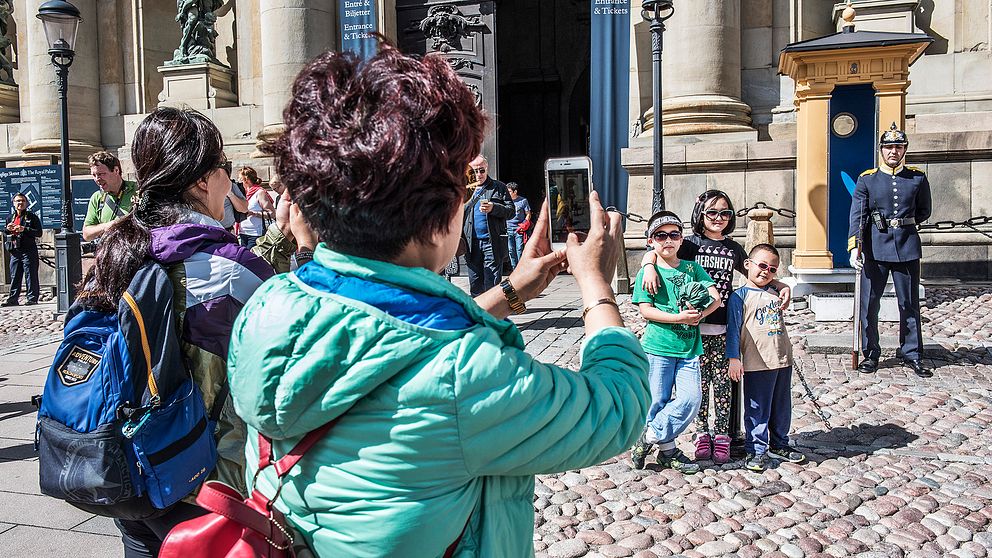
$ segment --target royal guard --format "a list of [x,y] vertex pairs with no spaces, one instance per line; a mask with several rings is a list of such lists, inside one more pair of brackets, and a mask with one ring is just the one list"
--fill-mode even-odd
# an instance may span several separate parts
[[881,161],[878,168],[867,170],[859,177],[853,196],[850,214],[849,245],[851,265],[860,272],[860,304],[861,346],[864,359],[858,367],[863,374],[877,371],[880,352],[878,321],[881,297],[891,273],[900,312],[900,353],[906,365],[921,377],[932,377],[932,372],[924,367],[921,361],[923,343],[922,339],[919,292],[922,250],[917,226],[930,217],[932,209],[931,191],[927,177],[921,169],[903,165],[908,146],[908,136],[894,124],[879,138]]

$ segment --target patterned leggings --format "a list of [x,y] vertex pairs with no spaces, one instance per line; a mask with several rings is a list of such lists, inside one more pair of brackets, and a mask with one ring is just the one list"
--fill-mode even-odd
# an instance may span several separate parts
[[[729,367],[726,355],[726,335],[702,335],[704,351],[700,359],[702,402],[696,418],[696,429],[699,434],[708,433],[715,435],[729,435],[731,408],[731,396],[733,385],[728,372]],[[708,422],[709,389],[712,384],[715,419],[714,428],[711,433]]]

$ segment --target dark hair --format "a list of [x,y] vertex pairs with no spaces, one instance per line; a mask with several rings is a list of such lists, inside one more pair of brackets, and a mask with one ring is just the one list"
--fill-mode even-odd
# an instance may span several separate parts
[[252,167],[248,166],[245,166],[240,169],[239,174],[243,179],[249,181],[253,185],[260,184],[259,178],[256,170]]
[[189,194],[193,184],[225,163],[221,133],[207,117],[193,109],[157,108],[144,119],[135,131],[132,147],[132,159],[136,169],[137,189],[133,211],[107,230],[96,252],[94,264],[83,279],[80,296],[86,304],[107,309],[115,308],[134,275],[149,254],[152,228],[176,224],[188,210],[199,208],[199,202]]
[[[711,189],[706,191],[698,196],[691,217],[691,228],[694,234],[701,236],[705,236],[704,219],[704,212],[707,204],[710,200],[722,198],[726,201],[730,210],[733,211],[734,207],[729,195],[720,190]],[[721,234],[727,235],[731,234],[736,228],[736,213],[731,216]]]
[[408,57],[384,43],[376,56],[364,62],[353,53],[326,52],[309,63],[295,80],[292,99],[284,113],[285,133],[268,147],[275,157],[277,172],[309,225],[331,249],[351,255],[384,260],[395,258],[410,241],[427,242],[434,233],[447,230],[453,211],[461,211],[465,192],[465,168],[479,153],[487,119],[475,102],[475,97],[442,56]]
[[27,197],[23,192],[19,192],[12,196],[11,200],[12,202],[18,198],[24,198],[26,202],[27,201]]
[[506,183],[506,189],[514,191],[518,191],[519,187],[517,183],[515,182],[510,182]]
[[88,162],[89,166],[94,166],[98,164],[104,164],[112,173],[115,169],[122,170],[121,164],[118,157],[108,151],[100,151],[88,156]]
[[763,251],[768,252],[772,254],[776,257],[780,258],[779,252],[773,245],[765,243],[754,245],[749,252],[748,257],[752,257],[757,253]]

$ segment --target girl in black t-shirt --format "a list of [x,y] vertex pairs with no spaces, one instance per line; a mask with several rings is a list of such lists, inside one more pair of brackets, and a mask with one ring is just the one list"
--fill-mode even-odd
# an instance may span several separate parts
[[[705,353],[700,357],[702,404],[696,419],[697,434],[695,455],[697,460],[713,459],[718,465],[730,461],[731,436],[740,437],[740,396],[729,376],[726,355],[726,336],[727,318],[725,302],[699,325]],[[714,281],[723,301],[728,300],[733,290],[733,276],[735,269],[745,275],[744,262],[747,257],[745,250],[740,244],[728,236],[736,228],[736,213],[728,194],[719,190],[708,190],[697,198],[692,214],[691,227],[693,234],[686,237],[678,253],[680,259],[694,261],[703,267]],[[659,277],[654,268],[655,258],[654,252],[649,250],[642,260],[642,267],[646,266],[642,284],[649,293],[654,293],[659,285]],[[782,300],[783,308],[788,306],[791,293],[788,286],[777,281],[775,287],[783,293]],[[713,392],[715,422],[712,430],[709,425],[708,403],[711,385]]]

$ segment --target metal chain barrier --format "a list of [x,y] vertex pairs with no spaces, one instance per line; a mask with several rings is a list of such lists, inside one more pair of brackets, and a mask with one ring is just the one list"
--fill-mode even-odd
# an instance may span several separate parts
[[645,218],[633,213],[625,213],[620,211],[614,206],[609,206],[604,211],[616,213],[627,219],[628,221],[635,222],[648,222]]
[[951,230],[957,228],[967,228],[992,240],[992,234],[978,229],[978,225],[986,225],[992,223],[992,217],[986,216],[976,216],[962,221],[954,221],[948,220],[918,225],[918,230],[922,231],[927,230]]
[[736,214],[739,217],[746,217],[751,210],[758,209],[764,209],[769,210],[783,217],[792,219],[796,217],[797,215],[795,211],[790,209],[777,208],[769,206],[764,202],[759,201],[749,208],[738,210]]
[[798,366],[794,367],[802,385],[806,393],[805,397],[812,405],[816,414],[825,425],[828,431],[832,431],[832,426],[825,411],[823,410],[818,401],[818,397],[814,394],[803,372],[806,366],[806,362],[799,358]]
[[[39,253],[39,260],[50,268],[55,269],[55,262],[51,259],[45,256],[41,256]],[[38,243],[37,246],[40,250],[47,250],[55,251],[55,246],[43,243]]]

